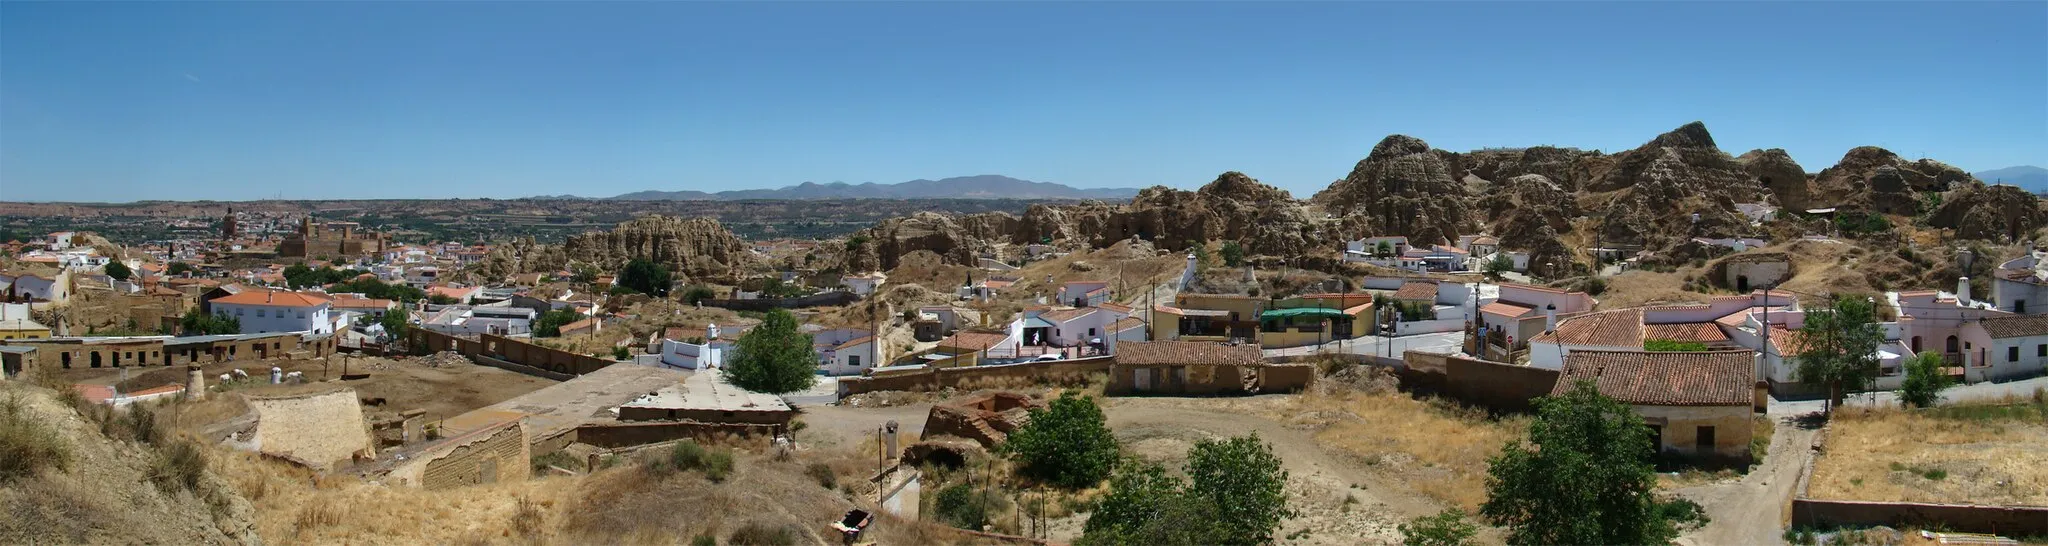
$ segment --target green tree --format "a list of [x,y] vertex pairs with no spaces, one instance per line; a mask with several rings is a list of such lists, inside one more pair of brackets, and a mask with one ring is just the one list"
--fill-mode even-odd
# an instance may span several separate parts
[[814,385],[817,358],[812,345],[812,337],[798,330],[795,317],[786,309],[774,309],[764,316],[761,324],[741,337],[726,365],[726,374],[733,384],[747,390],[775,394],[800,391]]
[[1245,253],[1241,245],[1235,241],[1226,241],[1222,243],[1219,253],[1226,266],[1231,267],[1239,267],[1243,264]]
[[1474,543],[1473,539],[1477,533],[1477,526],[1466,519],[1466,512],[1456,508],[1450,508],[1431,516],[1420,516],[1397,526],[1397,530],[1402,534],[1404,546],[1465,546]]
[[442,294],[433,294],[428,297],[428,302],[435,305],[451,305],[461,303],[461,300],[454,297]]
[[1220,544],[1267,544],[1273,541],[1272,534],[1282,520],[1293,515],[1286,505],[1285,485],[1288,473],[1281,468],[1281,460],[1254,434],[1219,441],[1211,440],[1198,441],[1191,450],[1184,469],[1190,480],[1185,495],[1214,508],[1219,534],[1215,537]]
[[701,285],[690,285],[683,290],[681,296],[682,301],[691,304],[696,304],[701,301],[715,298],[716,294],[714,290],[708,287]]
[[1063,487],[1079,489],[1094,486],[1109,476],[1117,458],[1116,440],[1106,425],[1106,419],[1094,400],[1074,391],[1067,391],[1043,409],[1033,409],[1027,424],[1009,435],[1002,449],[1011,459],[1019,464],[1019,472],[1026,476]]
[[1800,331],[1796,373],[1799,381],[1823,384],[1829,389],[1824,412],[1829,416],[1834,407],[1840,404],[1849,391],[1866,389],[1878,375],[1880,366],[1875,354],[1884,337],[1876,318],[1876,305],[1870,297],[1858,295],[1837,295],[1829,308],[1808,309],[1805,315],[1805,326]]
[[238,319],[227,315],[215,315],[204,313],[195,308],[190,310],[180,318],[179,323],[180,328],[184,335],[208,335],[239,334],[241,329]]
[[400,309],[387,310],[380,318],[379,323],[392,340],[404,339],[410,327],[407,311]]
[[617,279],[617,285],[645,294],[656,297],[667,297],[673,282],[672,275],[667,269],[651,261],[635,258],[628,263]]
[[362,278],[343,282],[336,283],[327,288],[330,293],[359,293],[369,298],[386,299],[408,303],[428,298],[423,290],[402,284],[390,284],[374,278]]
[[1223,440],[1201,440],[1190,450],[1183,470],[1190,478],[1186,482],[1167,474],[1159,464],[1133,460],[1124,462],[1110,479],[1110,488],[1085,523],[1080,545],[1268,545],[1281,520],[1294,514],[1286,506],[1284,490],[1287,475],[1268,446],[1253,435]]
[[1922,351],[1905,363],[1905,377],[1901,385],[1898,396],[1903,403],[1916,407],[1933,407],[1939,400],[1941,391],[1952,385],[1954,380],[1942,371],[1945,362],[1940,354],[1932,351]]
[[558,309],[545,312],[533,321],[531,331],[535,337],[555,337],[560,336],[560,327],[585,318],[582,314],[566,309]]
[[188,263],[184,262],[171,262],[168,266],[166,271],[167,275],[177,276],[196,272],[195,268]]
[[120,261],[110,261],[104,268],[104,272],[107,276],[116,281],[127,281],[133,274],[133,270]]
[[1664,544],[1677,536],[1676,525],[1665,519],[1653,494],[1656,483],[1650,460],[1653,452],[1650,428],[1627,405],[1598,393],[1591,382],[1581,380],[1568,393],[1539,399],[1537,416],[1528,429],[1528,446],[1518,440],[1508,441],[1499,455],[1491,459],[1487,484],[1489,498],[1482,507],[1481,514],[1509,530],[1508,544]]
[[1394,248],[1389,241],[1379,241],[1374,249],[1374,256],[1383,258],[1393,256],[1394,252]]
[[1497,253],[1494,258],[1484,263],[1483,268],[1483,272],[1487,277],[1498,280],[1506,273],[1513,271],[1513,260],[1506,253]]

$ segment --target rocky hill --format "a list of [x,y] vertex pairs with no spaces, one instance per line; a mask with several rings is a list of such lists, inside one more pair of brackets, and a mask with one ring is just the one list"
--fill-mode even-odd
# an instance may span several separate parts
[[809,182],[773,189],[735,190],[716,192],[690,191],[643,191],[624,194],[610,198],[614,200],[801,200],[824,199],[921,199],[942,198],[977,199],[1128,199],[1139,190],[1133,188],[1077,188],[1055,183],[1030,181],[998,175],[976,175],[933,180],[923,179],[891,184],[866,183],[852,184],[841,182],[823,183]]
[[889,269],[900,255],[926,249],[954,264],[967,264],[996,244],[1050,243],[1099,249],[1127,239],[1143,239],[1162,249],[1181,250],[1207,241],[1236,240],[1256,255],[1297,256],[1334,252],[1344,239],[1369,235],[1403,235],[1417,244],[1448,243],[1462,235],[1485,232],[1499,236],[1506,248],[1531,251],[1539,275],[1566,276],[1591,267],[1580,249],[1600,243],[1682,254],[1680,246],[1694,237],[1762,237],[1801,233],[1824,224],[1787,217],[1778,224],[1754,227],[1735,205],[1760,202],[1792,211],[1829,207],[1885,214],[1953,231],[1960,238],[2010,241],[2025,238],[2048,223],[2041,201],[2016,188],[1983,186],[1963,171],[1934,160],[1908,161],[1877,147],[1856,148],[1817,175],[1809,174],[1782,149],[1756,149],[1735,157],[1720,149],[1704,123],[1690,122],[1617,154],[1552,146],[1457,153],[1433,148],[1418,138],[1395,134],[1382,140],[1343,177],[1305,201],[1236,171],[1225,173],[1196,191],[1148,187],[1127,203],[1034,204],[1020,216],[1003,213],[960,215],[921,214],[884,221],[859,233],[849,263],[857,269]]
[[575,260],[593,263],[606,270],[617,270],[633,259],[646,259],[662,265],[670,271],[687,278],[731,278],[740,262],[749,259],[748,246],[716,220],[708,218],[683,218],[655,215],[638,218],[621,224],[612,230],[592,232],[571,236],[562,247],[564,253]]

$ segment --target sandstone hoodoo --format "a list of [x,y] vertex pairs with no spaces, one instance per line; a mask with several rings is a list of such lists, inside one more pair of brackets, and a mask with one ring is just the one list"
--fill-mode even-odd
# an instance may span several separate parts
[[1968,172],[1941,162],[1928,159],[1908,161],[1885,149],[1872,146],[1851,149],[1833,166],[1821,171],[1814,177],[1813,188],[1825,205],[1867,208],[1886,213],[1910,215],[1920,213],[1920,193],[1947,191],[1951,184],[1974,180]]
[[1523,175],[1535,174],[1544,176],[1567,192],[1577,191],[1581,182],[1591,180],[1596,173],[1603,171],[1611,165],[1611,160],[1598,152],[1550,146],[1536,146],[1522,149],[1496,149],[1476,151],[1457,155],[1458,163],[1470,175],[1486,181],[1497,182]]
[[1315,196],[1314,200],[1339,218],[1341,236],[1400,235],[1419,242],[1453,242],[1459,235],[1476,231],[1476,222],[1470,217],[1467,202],[1469,195],[1464,184],[1454,177],[1448,154],[1434,150],[1423,140],[1403,135],[1392,135],[1384,139],[1345,177]]
[[2028,234],[2048,224],[2048,214],[2039,198],[2019,187],[2006,185],[1987,185],[1977,182],[1968,182],[1958,189],[1944,194],[1940,204],[1928,216],[1928,225],[1955,229],[1957,238],[2015,242],[2025,239]]
[[1770,193],[1778,205],[1786,209],[1798,211],[1824,206],[1815,203],[1808,175],[1783,149],[1774,148],[1765,150],[1753,150],[1737,158],[1747,173],[1758,180],[1759,184]]
[[1662,248],[1691,237],[1732,237],[1748,223],[1735,209],[1734,203],[1760,201],[1764,193],[1757,182],[1736,159],[1718,149],[1703,123],[1693,122],[1661,135],[1642,146],[1616,155],[1614,165],[1586,188],[1590,192],[1606,192],[1602,223],[1605,239],[1652,249]]
[[727,278],[733,276],[734,268],[747,258],[747,244],[715,220],[708,218],[683,218],[656,215],[638,218],[621,224],[612,230],[586,233],[569,237],[563,247],[565,254],[581,261],[591,262],[606,270],[616,270],[635,258],[650,260],[688,278]]

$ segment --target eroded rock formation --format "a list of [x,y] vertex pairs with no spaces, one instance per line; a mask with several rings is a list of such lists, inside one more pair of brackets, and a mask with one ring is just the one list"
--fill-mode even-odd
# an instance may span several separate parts
[[1404,135],[1392,135],[1384,139],[1346,176],[1315,196],[1314,200],[1339,218],[1338,233],[1344,237],[1375,235],[1403,235],[1416,244],[1440,243],[1455,240],[1459,235],[1476,231],[1477,226],[1469,211],[1469,195],[1465,186],[1453,173],[1463,169],[1454,169],[1444,153],[1438,153],[1422,140]]
[[726,279],[734,276],[736,266],[749,258],[746,244],[716,220],[708,218],[680,218],[653,214],[626,222],[611,230],[586,233],[570,236],[561,249],[567,259],[594,264],[603,269],[614,271],[634,259],[648,259],[687,279]]
[[1954,229],[1957,238],[1999,241],[2014,241],[2027,240],[2035,231],[2048,223],[2048,211],[2044,211],[2039,198],[2023,189],[2008,185],[1988,185],[1972,182],[1944,195],[1942,203],[1928,217],[1929,225]]

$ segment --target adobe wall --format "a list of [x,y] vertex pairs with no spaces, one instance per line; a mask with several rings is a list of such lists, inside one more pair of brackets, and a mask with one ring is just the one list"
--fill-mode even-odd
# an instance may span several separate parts
[[951,387],[973,386],[977,383],[996,382],[1071,383],[1085,382],[1091,375],[1107,373],[1110,369],[1111,357],[1093,357],[1082,359],[937,369],[930,368],[882,377],[847,377],[839,380],[839,395],[843,397],[867,392],[886,391],[931,391]]
[[516,423],[486,432],[477,439],[457,446],[440,456],[431,458],[425,463],[420,483],[425,489],[444,489],[486,483],[524,481],[530,477],[531,459],[523,426]]
[[615,448],[651,444],[686,438],[708,443],[726,436],[755,437],[772,437],[782,427],[753,424],[683,422],[641,422],[637,423],[599,424],[584,424],[574,430],[575,442],[606,448]]
[[479,334],[479,340],[484,354],[519,364],[536,367],[559,373],[584,374],[618,363],[613,360],[588,356],[567,351],[545,347],[506,337],[488,334]]
[[1306,365],[1266,365],[1257,368],[1259,393],[1299,392],[1312,385],[1316,377],[1316,370],[1314,366]]
[[552,372],[544,369],[518,364],[482,355],[470,355],[470,360],[480,365],[489,366],[543,378],[559,381],[565,381],[576,378],[576,375]]
[[[1241,394],[1246,392],[1244,370],[1238,365],[1161,365],[1117,365],[1112,368],[1105,393],[1111,395],[1198,395]],[[1141,370],[1150,370],[1150,388],[1142,390],[1137,389],[1136,374]],[[1177,381],[1173,377],[1174,368],[1183,369],[1184,379]]]
[[847,305],[859,301],[860,297],[850,292],[834,290],[797,298],[718,299],[707,299],[700,302],[705,306],[725,308],[737,311],[766,311],[778,308],[800,308]]
[[258,421],[252,444],[261,453],[281,455],[306,462],[317,469],[325,470],[336,463],[350,460],[358,453],[371,449],[371,438],[355,391],[347,387],[331,391],[295,396],[273,397],[248,397],[248,404],[257,411]]
[[1754,425],[1750,406],[1651,406],[1635,405],[1631,408],[1652,425],[1661,427],[1661,443],[1659,450],[1689,456],[1709,456],[1698,453],[1698,426],[1714,426],[1714,440],[1711,457],[1747,462]]
[[1533,401],[1549,394],[1554,388],[1559,376],[1559,371],[1447,356],[1444,390],[1446,396],[1470,404],[1506,412],[1526,412],[1533,409]]
[[770,411],[755,410],[747,411],[725,411],[709,409],[691,409],[636,407],[620,406],[619,411],[619,419],[623,421],[670,421],[679,420],[709,423],[751,424],[780,426],[788,424],[796,415],[796,410]]
[[1897,527],[1912,526],[1928,528],[1943,528],[1954,531],[1998,534],[2004,536],[2048,536],[2048,507],[1960,505],[1894,502],[1872,502],[1810,499],[1801,497],[1792,501],[1792,525],[1797,526],[1820,527],[1888,525]]

